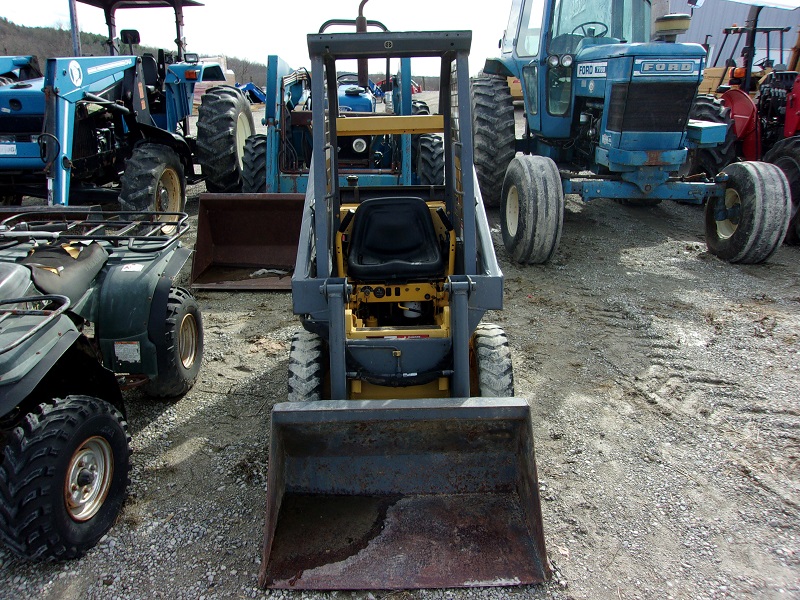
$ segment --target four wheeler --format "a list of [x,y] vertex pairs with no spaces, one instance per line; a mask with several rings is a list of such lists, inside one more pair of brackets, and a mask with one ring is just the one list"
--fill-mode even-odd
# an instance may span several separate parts
[[[545,552],[529,408],[526,399],[515,398],[510,348],[503,330],[481,320],[486,310],[502,308],[503,278],[496,259],[472,161],[468,55],[471,32],[381,32],[308,35],[313,99],[327,97],[331,106],[312,103],[312,151],[292,287],[293,310],[304,327],[293,335],[289,356],[288,402],[275,405],[271,417],[266,528],[260,583],[274,589],[386,589],[515,585],[544,581],[551,575]],[[352,118],[338,111],[335,76],[337,60],[416,56],[441,60],[440,115],[386,115]],[[351,173],[342,185],[341,136],[378,136],[397,133],[443,135],[446,161],[443,183],[374,185],[371,172]]]
[[[719,83],[713,94],[698,95],[691,113],[692,118],[703,118],[723,124],[728,128],[725,143],[716,148],[698,149],[690,153],[685,169],[688,174],[704,173],[714,175],[739,158],[746,160],[761,160],[778,166],[787,178],[791,192],[792,204],[790,222],[785,239],[786,244],[800,244],[800,122],[800,77],[797,70],[800,56],[800,36],[787,65],[774,63],[770,56],[769,40],[771,34],[778,33],[781,37],[790,27],[758,27],[758,19],[762,6],[751,6],[746,26],[724,29],[725,36],[736,35],[737,39],[734,49],[738,46],[738,38],[744,35],[746,40],[742,52],[744,67],[721,69],[722,78],[714,77],[714,84]],[[767,57],[756,86],[753,72],[757,34],[763,34],[767,43]],[[735,65],[732,55],[725,63]]]
[[142,213],[133,221],[126,214],[62,209],[50,209],[8,217],[0,226],[0,538],[14,554],[33,559],[67,559],[77,557],[95,545],[113,524],[124,502],[129,478],[130,443],[121,389],[139,385],[151,397],[173,397],[184,393],[192,387],[202,363],[203,333],[200,309],[192,296],[172,282],[191,252],[177,241],[188,228],[186,213]]
[[[675,20],[669,16],[656,20],[661,41],[650,42],[650,0],[514,0],[507,29],[501,42],[501,57],[487,59],[483,72],[473,83],[473,112],[475,135],[475,161],[484,201],[501,207],[501,226],[504,243],[512,258],[521,263],[545,263],[555,254],[562,232],[565,194],[578,194],[585,202],[597,197],[614,198],[633,205],[650,206],[667,199],[706,205],[705,228],[708,251],[729,262],[758,263],[768,259],[786,236],[791,206],[789,186],[781,170],[769,164],[755,162],[732,165],[712,176],[683,177],[680,173],[689,148],[717,147],[725,142],[726,127],[722,124],[688,119],[705,63],[705,50],[701,45],[673,43]],[[526,126],[524,137],[515,139],[513,101],[506,81],[511,75],[522,81]]]
[[[51,205],[65,205],[76,202],[117,200],[124,209],[181,211],[184,207],[186,182],[192,183],[205,178],[208,189],[228,192],[241,188],[241,161],[245,138],[255,130],[249,104],[241,91],[229,86],[214,86],[203,95],[195,138],[189,126],[195,82],[225,80],[219,64],[199,62],[196,54],[184,53],[181,6],[197,4],[192,0],[174,2],[179,43],[176,57],[160,49],[157,55],[121,56],[112,42],[116,33],[114,10],[154,5],[148,0],[81,0],[105,8],[112,56],[55,58],[47,61],[44,80],[32,80],[0,88],[0,194],[18,203],[23,194],[47,198]],[[123,29],[120,40],[130,48],[139,43],[139,32]],[[201,165],[203,175],[195,174],[195,164]]]

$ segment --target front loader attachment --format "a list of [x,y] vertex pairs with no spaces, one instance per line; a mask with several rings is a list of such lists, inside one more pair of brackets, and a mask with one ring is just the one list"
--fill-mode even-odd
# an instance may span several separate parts
[[524,400],[513,398],[448,398],[415,400],[320,401],[277,404],[273,410],[269,462],[267,514],[260,582],[261,587],[291,589],[387,589],[498,586],[542,582],[551,576],[545,550],[529,407]]
[[304,201],[304,194],[232,194],[206,193],[199,196],[197,233],[190,285],[196,289],[227,290],[291,290],[291,273],[295,265]]

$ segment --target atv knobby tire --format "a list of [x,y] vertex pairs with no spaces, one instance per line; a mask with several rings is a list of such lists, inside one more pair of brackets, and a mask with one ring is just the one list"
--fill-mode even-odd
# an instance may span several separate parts
[[502,187],[501,228],[504,245],[514,261],[524,264],[540,264],[548,262],[556,252],[562,233],[565,202],[561,180],[556,164],[549,157],[522,155],[514,158],[508,167]]
[[788,182],[780,168],[772,164],[761,162],[740,162],[728,166],[722,171],[728,175],[727,187],[723,196],[709,199],[706,205],[705,216],[706,239],[709,251],[720,258],[732,263],[759,263],[768,259],[781,243],[787,231],[791,210],[791,200]]
[[690,149],[685,163],[680,171],[682,175],[692,175],[702,173],[711,179],[722,171],[725,167],[737,161],[736,150],[737,138],[734,127],[730,108],[724,105],[721,100],[709,95],[698,95],[690,111],[689,118],[727,125],[726,137],[723,143],[715,147]]
[[162,144],[147,142],[135,147],[131,156],[126,163],[124,172],[120,180],[121,187],[118,200],[122,210],[139,211],[156,211],[179,212],[184,211],[186,200],[186,187],[183,164],[174,150]]
[[764,161],[774,164],[782,170],[788,181],[792,202],[790,221],[784,243],[791,245],[800,245],[800,136],[794,136],[780,141],[771,148],[764,156]]
[[418,139],[418,145],[416,155],[415,169],[419,179],[420,185],[444,185],[445,166],[444,147],[442,139],[438,136],[433,134],[421,134]]
[[244,150],[246,139],[255,133],[255,126],[249,102],[238,89],[228,86],[216,86],[208,89],[201,99],[201,105],[198,112],[197,135],[197,159],[202,168],[206,183],[206,187],[209,192],[240,192],[242,188],[242,175]]
[[243,180],[242,191],[246,193],[266,193],[267,154],[267,135],[263,134],[256,134],[247,138],[244,149],[243,166],[242,176]]
[[129,481],[130,461],[130,438],[123,415],[107,401],[87,396],[70,396],[39,405],[37,409],[25,415],[18,424],[5,434],[6,442],[0,464],[0,537],[14,554],[30,559],[72,559],[80,556],[95,545],[112,526],[124,502]]
[[501,201],[501,190],[506,170],[515,154],[515,128],[513,100],[505,77],[482,74],[472,81],[473,134],[474,138],[474,162],[478,177],[479,185],[483,201],[486,206],[498,206]]
[[321,400],[324,392],[325,356],[325,349],[323,340],[319,335],[305,330],[299,330],[294,333],[291,343],[289,356],[288,375],[288,402],[314,401]]
[[188,291],[180,287],[174,287],[170,290],[165,321],[164,339],[156,342],[159,369],[163,368],[158,375],[144,386],[143,391],[150,397],[174,397],[186,393],[196,381],[201,366],[203,353],[203,332],[201,312],[196,300]]
[[474,359],[473,374],[473,385],[477,384],[477,389],[472,390],[473,395],[476,391],[478,396],[497,398],[514,396],[514,387],[513,370],[510,349],[506,335],[502,329],[496,325],[489,323],[479,323],[472,338],[472,354]]

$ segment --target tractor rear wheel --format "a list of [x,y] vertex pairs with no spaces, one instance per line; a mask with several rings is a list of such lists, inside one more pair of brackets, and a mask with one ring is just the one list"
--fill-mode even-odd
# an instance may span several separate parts
[[709,95],[698,95],[691,109],[689,117],[693,119],[728,125],[725,141],[721,144],[712,148],[699,148],[689,150],[686,161],[680,172],[684,175],[704,174],[711,179],[722,171],[726,166],[737,161],[736,150],[737,137],[733,125],[733,120],[730,108],[724,105],[721,100]]
[[556,252],[562,232],[565,201],[561,180],[556,164],[549,157],[521,155],[514,158],[507,170],[502,188],[501,228],[504,245],[515,262],[525,264],[540,264],[548,262]]
[[706,241],[710,252],[727,262],[753,264],[765,261],[780,245],[787,231],[791,210],[791,201],[789,185],[782,171],[776,165],[760,162],[740,162],[728,166],[722,171],[728,175],[727,187],[723,196],[709,199],[706,205],[705,214]]
[[186,190],[183,164],[177,154],[170,147],[156,143],[144,143],[135,147],[131,156],[126,163],[124,172],[120,180],[121,187],[118,200],[122,210],[180,212],[184,210],[186,201]]
[[790,245],[800,245],[800,136],[794,136],[780,141],[771,148],[764,156],[764,161],[774,164],[782,170],[788,181],[792,200],[791,215],[788,229],[784,242]]
[[267,153],[267,136],[264,134],[256,134],[247,138],[244,149],[242,178],[243,182],[242,191],[246,193],[266,193]]
[[515,156],[515,128],[513,100],[505,77],[482,74],[472,81],[473,132],[474,140],[474,161],[483,202],[487,206],[498,206],[501,201],[501,190],[507,167]]
[[418,146],[416,154],[415,170],[419,178],[420,185],[443,185],[445,164],[444,153],[444,147],[442,139],[436,135],[432,134],[421,134],[417,140]]
[[15,554],[31,559],[70,559],[78,557],[94,546],[113,525],[124,502],[129,481],[130,461],[130,438],[123,415],[109,403],[98,398],[86,396],[71,396],[38,405],[37,409],[24,416],[15,427],[2,433],[5,441],[0,464],[0,537]]
[[255,133],[255,126],[249,102],[239,90],[230,86],[217,86],[208,89],[202,97],[198,115],[197,132],[197,158],[206,179],[206,189],[211,192],[241,192],[244,149],[247,138]]
[[186,289],[175,287],[171,289],[168,301],[163,338],[157,341],[159,371],[158,375],[144,386],[143,391],[150,397],[174,397],[186,393],[196,381],[202,363],[203,347],[203,333],[201,312],[196,300]]
[[324,342],[319,335],[305,330],[300,330],[295,332],[292,338],[289,355],[288,376],[288,402],[311,401],[323,400],[325,365],[326,367]]
[[502,329],[495,324],[487,323],[479,323],[473,335],[471,348],[473,361],[472,369],[473,381],[473,388],[472,393],[482,397],[488,397],[497,398],[514,396],[514,387],[513,370],[510,349],[506,335]]

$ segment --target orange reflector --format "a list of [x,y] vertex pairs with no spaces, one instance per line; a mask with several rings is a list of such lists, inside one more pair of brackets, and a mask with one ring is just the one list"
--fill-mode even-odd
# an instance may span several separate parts
[[738,67],[733,70],[733,78],[744,78],[746,75],[746,69],[743,67]]
[[185,75],[187,80],[197,80],[198,78],[198,74],[196,70],[186,70]]

